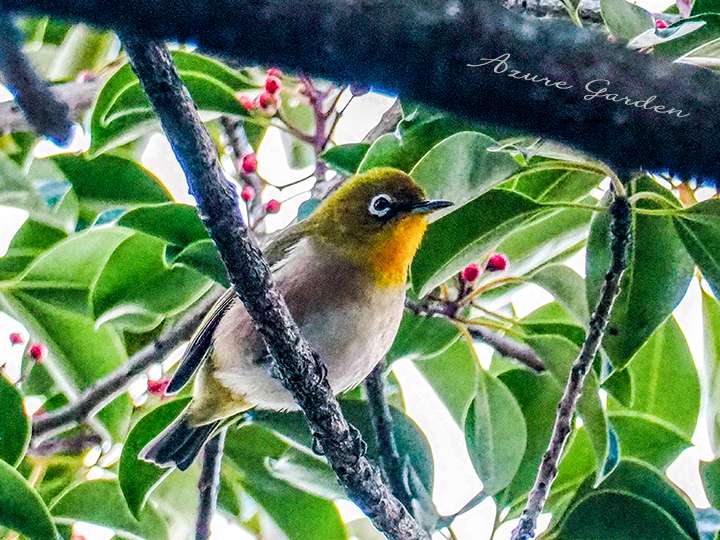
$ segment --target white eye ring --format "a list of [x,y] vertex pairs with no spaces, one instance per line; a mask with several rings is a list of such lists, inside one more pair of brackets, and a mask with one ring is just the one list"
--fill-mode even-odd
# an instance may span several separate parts
[[390,212],[392,200],[391,197],[385,194],[379,194],[372,198],[369,205],[368,210],[370,214],[379,217],[384,217]]

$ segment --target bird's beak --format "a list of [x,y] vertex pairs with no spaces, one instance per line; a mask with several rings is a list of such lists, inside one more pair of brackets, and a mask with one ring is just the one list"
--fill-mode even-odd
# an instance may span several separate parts
[[409,205],[409,207],[406,211],[407,213],[418,214],[427,214],[435,211],[455,205],[453,202],[445,200],[426,200]]

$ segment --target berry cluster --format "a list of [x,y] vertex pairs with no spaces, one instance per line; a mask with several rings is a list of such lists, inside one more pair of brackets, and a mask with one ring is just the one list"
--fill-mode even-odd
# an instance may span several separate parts
[[[485,270],[492,272],[502,271],[506,269],[508,264],[508,259],[504,254],[494,253],[488,260],[485,267]],[[471,263],[464,268],[461,274],[462,280],[467,283],[473,283],[479,278],[482,272],[479,266],[475,263]]]
[[[27,355],[33,360],[39,363],[45,359],[47,355],[47,347],[43,344],[39,342],[32,342],[27,349]],[[9,334],[9,340],[12,346],[23,345],[25,341],[22,335],[16,331]]]
[[264,86],[264,91],[254,99],[242,94],[236,96],[241,105],[249,112],[260,110],[266,115],[273,116],[277,111],[277,107],[279,100],[279,92],[282,86],[281,80],[282,72],[277,68],[273,67],[267,71]]

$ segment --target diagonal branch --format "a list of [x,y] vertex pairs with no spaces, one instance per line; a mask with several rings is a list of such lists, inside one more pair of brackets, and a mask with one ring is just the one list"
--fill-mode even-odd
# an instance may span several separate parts
[[161,361],[168,353],[192,336],[207,312],[220,296],[219,291],[213,291],[181,320],[151,343],[147,345],[133,355],[124,366],[96,382],[88,388],[77,398],[69,404],[57,410],[38,417],[33,423],[32,434],[35,439],[68,425],[82,422],[124,391],[135,376],[139,375],[154,363]]
[[384,372],[384,362],[381,362],[365,380],[365,384],[375,435],[377,440],[380,463],[395,496],[400,499],[406,508],[412,508],[412,494],[405,480],[403,472],[404,466],[399,454],[393,430],[393,421],[388,403],[385,395]]
[[606,275],[598,304],[590,320],[588,334],[578,357],[573,365],[562,397],[557,409],[557,414],[549,446],[543,457],[534,485],[528,497],[528,501],[517,526],[512,532],[512,540],[530,540],[534,538],[536,523],[557,473],[558,464],[572,427],[572,420],[578,400],[581,396],[586,375],[591,366],[602,340],[614,302],[620,290],[619,284],[627,264],[627,249],[631,239],[631,222],[630,207],[625,196],[616,196],[610,209],[612,217],[611,227],[612,241],[611,248],[612,256],[611,265]]
[[[606,34],[578,28],[565,20],[533,20],[509,12],[496,2],[464,2],[444,3],[379,0],[355,1],[317,0],[298,9],[297,3],[256,0],[250,10],[245,0],[216,0],[210,10],[203,2],[177,2],[173,0],[144,0],[107,2],[103,0],[2,0],[7,9],[81,21],[157,39],[187,40],[212,53],[243,58],[243,62],[270,64],[339,82],[355,81],[399,92],[401,96],[484,122],[509,126],[524,132],[560,141],[596,157],[622,173],[642,168],[654,171],[667,170],[684,178],[720,179],[720,171],[714,139],[705,135],[720,129],[720,78],[712,72],[638,53],[608,41]],[[498,61],[476,68],[468,67],[508,55],[506,63]],[[228,17],[227,13],[243,13],[243,17]],[[592,97],[606,85],[605,94]],[[449,83],[452,87],[452,99],[448,99]]]
[[15,96],[18,105],[29,123],[39,134],[44,135],[60,143],[68,142],[72,134],[72,123],[68,116],[68,106],[54,96],[45,83],[34,71],[29,61],[20,48],[22,40],[19,32],[7,15],[0,13],[0,68],[6,85]]
[[389,490],[382,480],[379,470],[370,463],[364,453],[364,444],[356,429],[346,421],[327,381],[325,367],[301,335],[273,281],[271,271],[261,252],[252,240],[240,213],[237,193],[221,171],[213,143],[201,121],[190,95],[182,83],[166,48],[159,43],[148,43],[130,36],[122,36],[132,66],[159,118],[164,131],[184,172],[191,192],[196,199],[201,216],[226,266],[230,280],[264,340],[273,360],[271,370],[291,393],[304,413],[314,437],[323,451],[348,495],[387,537],[398,539],[427,539],[428,535]]
[[222,459],[227,428],[224,428],[207,443],[203,451],[203,458],[201,475],[198,484],[200,501],[196,525],[196,540],[208,540],[210,536],[210,527],[211,521],[217,507],[217,501],[220,485],[220,476]]

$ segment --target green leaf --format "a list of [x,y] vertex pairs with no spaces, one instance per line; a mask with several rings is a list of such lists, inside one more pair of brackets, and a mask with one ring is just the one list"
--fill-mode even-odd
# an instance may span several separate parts
[[13,238],[4,256],[0,257],[0,280],[8,280],[16,276],[26,269],[33,260],[53,245],[68,236],[63,230],[32,219],[27,219],[19,229]]
[[[594,448],[597,476],[598,481],[604,477],[604,467],[610,451],[608,436],[608,421],[598,394],[599,386],[595,373],[591,370],[586,376],[584,389],[577,406],[578,412],[582,418]],[[558,387],[565,387],[570,374],[571,368],[579,353],[579,347],[562,336],[549,335],[551,336],[533,336],[527,338],[527,342],[538,354],[543,360],[548,370],[555,379]]]
[[22,395],[6,377],[0,374],[0,410],[3,416],[3,420],[0,424],[0,459],[13,466],[19,463],[26,450],[30,440],[30,424],[24,410]]
[[57,540],[58,534],[47,508],[38,494],[13,467],[0,459],[0,525],[16,531],[32,540]]
[[89,480],[78,485],[66,492],[51,507],[52,516],[58,523],[71,524],[77,521],[81,521],[110,528],[120,537],[131,538],[139,537],[148,540],[164,540],[169,538],[167,527],[157,513],[149,506],[144,509],[139,519],[135,518],[126,506],[117,480]]
[[343,175],[350,176],[355,174],[363,158],[370,148],[370,144],[366,143],[351,143],[335,146],[325,151],[318,157],[328,166]]
[[[683,297],[691,280],[694,266],[676,232],[670,217],[643,215],[634,212],[632,228],[633,240],[628,253],[628,266],[620,285],[620,294],[615,302],[602,345],[616,368],[623,367],[661,324],[666,320]],[[592,223],[588,244],[586,264],[587,274],[586,279],[588,304],[593,310],[599,297],[601,287],[611,259],[609,227],[610,223],[609,214],[605,212],[596,215]],[[648,177],[643,177],[631,183],[630,193],[649,192],[661,195],[669,202],[664,206],[654,200],[642,199],[636,205],[642,208],[675,208],[676,200],[670,193]]]
[[[157,126],[157,122],[137,79],[127,63],[115,72],[103,87],[98,97],[90,122],[91,140],[90,154],[96,155],[131,141],[152,130]],[[172,56],[182,80],[201,111],[247,116],[247,112],[234,96],[237,91],[256,87],[256,85],[239,73],[210,58],[193,53],[174,51]]]
[[73,80],[84,70],[95,72],[103,67],[114,45],[116,38],[112,32],[98,32],[82,24],[71,27],[57,51],[47,74],[47,79],[52,81]]
[[573,270],[567,266],[554,264],[542,267],[527,277],[530,281],[542,287],[553,295],[558,303],[565,307],[577,323],[586,326],[590,318],[585,291],[585,281]]
[[709,199],[686,209],[674,216],[673,222],[678,234],[684,245],[702,272],[716,296],[720,296],[720,199]]
[[609,412],[609,420],[616,432],[620,443],[622,457],[634,457],[662,469],[666,467],[684,450],[693,444],[687,437],[671,424],[651,415],[629,410],[614,410]]
[[209,278],[226,287],[230,286],[225,265],[221,259],[214,242],[210,239],[196,241],[189,245],[172,258],[171,262],[175,265],[183,265],[193,269]]
[[229,431],[226,441],[224,467],[238,472],[237,480],[241,482],[245,490],[270,516],[290,540],[305,540],[309,538],[320,538],[330,540],[339,540],[348,538],[345,527],[333,502],[299,489],[288,483],[273,476],[268,469],[268,460],[280,460],[291,446],[269,431],[257,425],[248,425],[236,430]]
[[[706,13],[701,15],[696,15],[679,21],[673,24],[660,35],[665,38],[654,46],[656,53],[674,59],[682,58],[684,62],[711,67],[717,67],[717,38],[720,31],[720,13]],[[703,62],[703,59],[711,59],[715,61]]]
[[405,311],[393,344],[386,356],[387,366],[401,359],[418,360],[431,358],[443,353],[459,338],[460,334],[456,326],[445,318],[427,317]]
[[170,268],[165,263],[165,242],[157,238],[141,233],[135,233],[120,244],[109,259],[96,281],[92,296],[93,313],[98,326],[111,321],[119,328],[128,329],[136,332],[148,331],[156,326],[164,318],[181,312],[197,300],[210,286],[208,279],[193,270],[181,266]]
[[477,393],[468,410],[465,426],[465,440],[472,463],[483,484],[483,492],[492,496],[509,484],[517,471],[525,452],[526,440],[526,424],[521,410],[513,395],[501,381],[481,370],[479,375]]
[[630,538],[637,540],[649,540],[666,539],[681,540],[690,538],[673,517],[656,504],[642,497],[623,491],[600,490],[592,492],[574,506],[563,521],[559,529],[544,537],[548,539],[580,539],[601,538],[605,540],[626,540]]
[[427,115],[414,113],[405,117],[394,133],[388,133],[375,140],[365,155],[357,170],[359,174],[375,167],[394,167],[407,172],[436,144],[455,133],[472,129],[471,124],[450,116],[442,114],[433,114]]
[[[0,283],[0,303],[17,319],[23,322],[38,339],[46,343],[51,353],[45,364],[64,392],[72,396],[89,386],[99,378],[115,370],[128,359],[120,336],[110,327],[96,329],[93,321],[89,316],[89,289],[113,251],[132,232],[116,228],[103,228],[74,235],[56,244],[33,262],[17,281]],[[123,394],[99,412],[99,417],[114,438],[119,439],[126,429],[131,408],[129,398]]]
[[705,492],[712,506],[716,507],[720,506],[720,457],[710,462],[700,462],[700,472]]
[[615,36],[623,40],[628,41],[646,30],[654,27],[654,20],[652,14],[644,9],[626,0],[600,0],[601,13],[609,31]]
[[336,475],[328,466],[326,462],[319,459],[312,453],[291,446],[278,459],[268,458],[265,465],[272,476],[289,484],[305,492],[327,499],[337,499],[346,497],[344,490],[339,486]]
[[135,161],[118,156],[110,155],[99,156],[93,159],[73,155],[55,156],[52,161],[71,184],[83,210],[95,214],[109,209],[121,207],[125,208],[148,204],[163,203],[173,199],[159,179]]
[[669,514],[683,529],[691,538],[699,538],[698,531],[693,510],[685,496],[669,483],[661,471],[641,461],[630,459],[623,459],[611,475],[603,481],[599,488],[603,490],[624,491],[643,498],[655,504]]
[[707,419],[710,442],[714,452],[720,451],[720,302],[702,290],[703,333],[704,337],[704,362],[706,386],[705,386],[707,405]]
[[418,184],[424,188],[429,198],[449,200],[455,203],[454,211],[469,201],[486,192],[509,177],[520,168],[518,164],[509,154],[488,150],[498,146],[497,142],[481,133],[467,131],[454,134],[436,145],[419,160],[409,173]]
[[465,424],[465,416],[469,406],[476,394],[480,368],[469,343],[465,340],[459,339],[443,352],[430,358],[418,359],[415,363],[416,368],[430,384],[460,428],[463,429]]
[[159,238],[169,243],[184,247],[196,241],[208,239],[208,234],[194,206],[177,203],[167,203],[140,207],[126,213],[117,220],[118,225],[134,229]]
[[[627,369],[632,379],[632,397],[628,409],[652,416],[673,426],[687,438],[691,438],[696,426],[700,405],[700,382],[693,358],[683,333],[676,321],[672,317],[662,325],[636,354]],[[610,411],[614,408],[610,402]]]
[[542,212],[542,205],[520,194],[500,189],[494,189],[435,222],[429,227],[419,251],[412,265],[411,278],[413,289],[418,292],[418,296],[423,296],[458,272],[467,264],[479,259],[488,251],[493,248],[508,234],[525,220]]
[[585,199],[591,191],[599,185],[604,176],[593,170],[588,170],[588,166],[582,163],[551,160],[545,160],[537,162],[533,161],[532,165],[514,174],[503,187],[508,187],[535,200],[545,202],[572,202]]
[[157,485],[172,472],[172,469],[162,468],[143,460],[138,457],[140,450],[172,422],[189,403],[190,398],[182,398],[165,403],[157,407],[142,417],[132,429],[125,440],[120,459],[118,474],[120,488],[128,507],[134,516],[138,518],[145,505],[147,499]]

